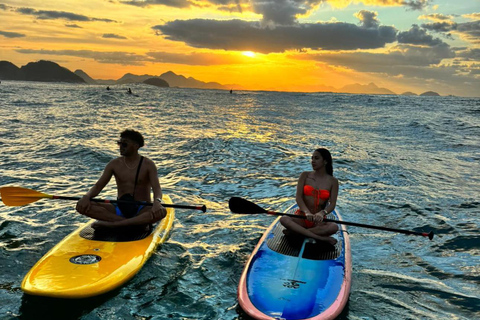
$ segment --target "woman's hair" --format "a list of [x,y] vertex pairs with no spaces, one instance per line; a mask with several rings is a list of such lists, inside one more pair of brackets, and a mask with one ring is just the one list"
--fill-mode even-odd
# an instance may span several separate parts
[[142,135],[138,132],[134,130],[127,129],[122,132],[120,136],[121,136],[121,138],[129,139],[135,142],[140,146],[138,147],[143,147],[144,145],[144,139]]
[[318,152],[327,163],[326,166],[326,171],[328,174],[333,176],[333,162],[331,154],[327,149],[323,148],[319,148],[314,151]]

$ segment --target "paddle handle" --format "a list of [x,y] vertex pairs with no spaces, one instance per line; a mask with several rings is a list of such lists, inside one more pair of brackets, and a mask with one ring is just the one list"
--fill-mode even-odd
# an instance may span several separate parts
[[[323,221],[326,222],[330,222],[352,226],[361,227],[380,230],[396,232],[405,234],[410,235],[417,235],[427,237],[431,240],[433,239],[434,235],[433,231],[429,232],[430,233],[424,232],[419,232],[408,230],[392,228],[385,227],[372,225],[363,224],[352,222],[324,218]],[[288,216],[293,218],[306,219],[306,216],[302,215],[298,215],[292,214],[282,213],[271,211],[267,211],[267,214],[273,215],[277,215]]]
[[[101,199],[91,198],[93,199],[89,199],[94,202],[107,203],[130,203],[140,205],[152,206],[153,204],[148,202],[136,201],[111,200],[107,199]],[[186,205],[170,204],[162,203],[162,206],[167,208],[167,207],[183,209],[187,209],[200,210],[204,212],[206,212],[206,206],[204,205],[198,205],[192,206]],[[81,198],[80,197],[76,197],[60,196],[54,195],[53,194],[52,199],[73,200],[80,200]],[[156,199],[156,200],[161,202],[160,199]]]

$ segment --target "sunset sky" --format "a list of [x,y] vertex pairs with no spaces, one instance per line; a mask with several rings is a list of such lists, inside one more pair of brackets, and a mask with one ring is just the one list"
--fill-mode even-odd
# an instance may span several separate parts
[[215,81],[224,84],[237,84],[248,90],[311,91],[333,91],[347,85],[357,83],[366,85],[372,82],[397,93],[435,91],[443,95],[480,96],[480,0],[124,0],[61,0],[30,0],[0,1],[0,60],[7,60],[20,67],[30,62],[41,60],[53,61],[72,71],[80,69],[95,79],[118,79],[126,73],[157,75],[170,71],[206,82]]

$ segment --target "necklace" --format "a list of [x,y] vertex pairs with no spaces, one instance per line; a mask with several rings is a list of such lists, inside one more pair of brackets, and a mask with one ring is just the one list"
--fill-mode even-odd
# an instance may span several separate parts
[[137,164],[132,167],[130,167],[127,163],[125,159],[125,157],[123,157],[124,162],[125,166],[129,169],[133,169],[137,167],[138,164]]

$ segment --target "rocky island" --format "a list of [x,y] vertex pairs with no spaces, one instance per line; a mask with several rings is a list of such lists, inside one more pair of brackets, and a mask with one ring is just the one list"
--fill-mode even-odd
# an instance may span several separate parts
[[425,92],[419,95],[422,96],[439,96],[441,95],[437,93],[432,91],[429,91]]
[[150,78],[146,80],[143,81],[143,83],[156,86],[159,87],[169,87],[169,86],[168,82],[160,78],[156,78]]

